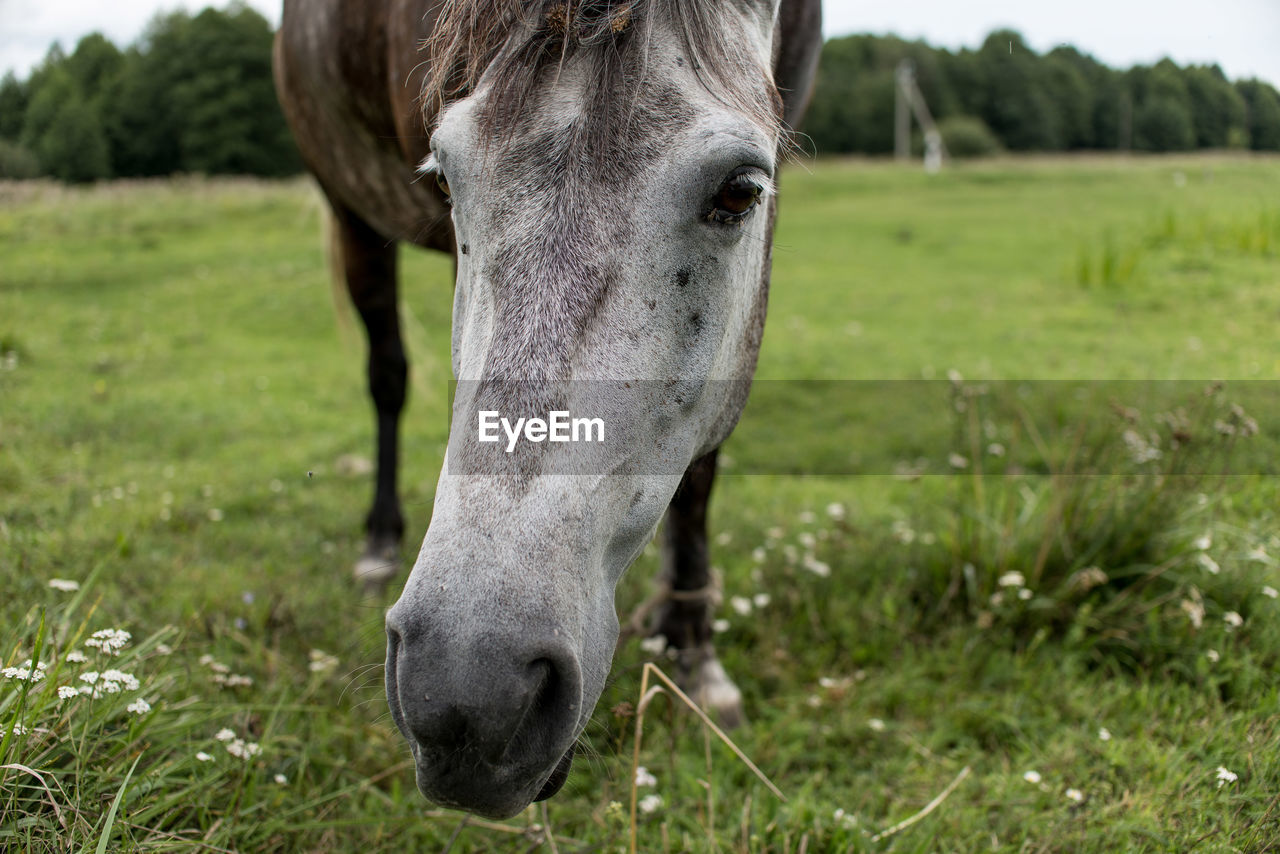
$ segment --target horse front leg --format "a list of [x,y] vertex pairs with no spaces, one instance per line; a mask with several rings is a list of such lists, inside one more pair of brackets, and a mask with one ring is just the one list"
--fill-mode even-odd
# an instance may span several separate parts
[[377,443],[376,479],[373,502],[366,518],[366,548],[354,567],[355,578],[370,592],[379,592],[398,571],[399,551],[404,525],[397,489],[399,418],[406,398],[408,368],[401,336],[398,314],[397,243],[380,235],[353,212],[335,204],[334,208],[339,246],[348,291],[366,330],[368,345],[367,377],[376,415]]
[[674,651],[677,668],[676,679],[681,688],[703,708],[714,713],[725,727],[737,726],[743,719],[741,692],[726,673],[717,658],[712,640],[712,618],[719,596],[710,566],[706,519],[706,510],[716,472],[717,451],[713,451],[691,463],[668,509],[662,535],[663,580],[667,593],[659,609],[654,636],[665,636],[668,649]]

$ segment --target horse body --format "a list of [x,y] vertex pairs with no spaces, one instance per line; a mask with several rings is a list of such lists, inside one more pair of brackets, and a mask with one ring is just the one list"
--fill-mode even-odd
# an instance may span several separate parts
[[[618,631],[613,588],[667,512],[663,570],[675,590],[656,627],[681,656],[682,676],[704,701],[732,716],[740,700],[710,646],[707,550],[705,516],[717,449],[740,415],[762,335],[769,276],[776,164],[785,122],[798,122],[812,78],[820,27],[816,0],[637,0],[457,0],[444,4],[390,0],[287,0],[277,47],[277,85],[302,151],[334,208],[349,289],[370,334],[369,382],[378,412],[379,471],[363,573],[384,576],[403,527],[395,492],[397,426],[407,372],[395,314],[395,240],[453,252],[457,261],[452,354],[460,389],[430,526],[401,597],[388,613],[387,694],[392,713],[415,755],[419,788],[436,802],[495,816],[506,816],[558,790],[607,675]],[[549,446],[495,458],[475,443],[475,413],[479,408],[523,415],[551,406],[605,416],[615,437],[570,474],[556,465],[575,451]],[[438,28],[430,65],[416,48]],[[426,111],[416,100],[426,80]]]

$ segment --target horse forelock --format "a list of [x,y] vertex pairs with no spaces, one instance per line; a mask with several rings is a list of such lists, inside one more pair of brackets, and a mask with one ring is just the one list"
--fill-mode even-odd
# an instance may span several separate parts
[[[595,54],[602,73],[597,90],[623,102],[635,102],[647,77],[650,47],[660,32],[674,32],[684,56],[702,86],[725,105],[741,113],[776,140],[782,140],[782,100],[773,81],[769,58],[758,55],[744,26],[751,4],[718,0],[445,0],[427,45],[429,70],[422,91],[423,114],[430,127],[447,104],[474,93],[482,78],[492,81],[478,115],[482,129],[510,132],[528,100],[545,81],[543,69],[560,69],[570,58],[585,53]],[[597,112],[601,125],[611,118]]]

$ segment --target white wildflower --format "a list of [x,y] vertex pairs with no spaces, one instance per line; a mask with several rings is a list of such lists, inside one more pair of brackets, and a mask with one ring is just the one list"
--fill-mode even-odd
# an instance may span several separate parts
[[1005,447],[1001,444],[997,442],[993,442],[988,445],[987,452],[990,456],[999,457],[1003,457],[1006,451]]
[[223,728],[214,735],[215,739],[221,742],[228,742],[236,738],[234,731],[228,728]]
[[803,524],[813,524],[816,520],[816,515],[811,511],[805,510],[798,515],[798,520]]
[[124,688],[128,690],[138,690],[139,686],[139,681],[131,674],[112,669],[105,671],[101,674],[103,680],[122,683]]
[[1183,599],[1180,605],[1181,609],[1186,613],[1193,627],[1198,629],[1202,626],[1205,610],[1202,602],[1195,599]]
[[288,785],[288,780],[284,774],[276,773],[273,778],[275,783],[279,785]]
[[951,467],[958,470],[964,469],[968,467],[969,463],[968,459],[963,455],[956,453],[951,453],[948,458],[948,462]]
[[1105,727],[1101,727],[1098,731],[1098,738],[1103,741],[1108,741],[1112,739],[1112,733]]
[[876,718],[870,718],[867,723],[868,727],[875,732],[882,732],[886,730],[887,725],[882,719]]
[[196,759],[201,762],[208,762],[213,760],[214,758],[212,755],[203,751],[200,751],[195,754]]
[[335,669],[339,665],[339,660],[334,656],[320,649],[311,649],[309,652],[309,662],[308,667],[311,672],[324,672]]
[[784,534],[783,528],[776,526],[766,529],[766,537],[770,540],[778,540],[782,538]]
[[716,545],[725,546],[732,542],[732,532],[728,531],[718,533],[715,539]]
[[80,589],[79,583],[73,580],[57,578],[53,578],[48,581],[48,586],[53,589],[63,592],[74,592]]
[[1206,552],[1200,552],[1197,556],[1197,562],[1201,567],[1211,574],[1218,575],[1221,569],[1218,563]]
[[766,593],[759,593],[752,597],[752,601],[756,608],[763,608],[768,606],[771,601],[770,595]]
[[257,743],[247,742],[243,739],[235,738],[226,744],[226,751],[232,755],[242,759],[247,760],[260,753],[260,747]]
[[43,663],[33,663],[31,659],[27,659],[20,665],[16,667],[5,667],[0,673],[6,678],[34,683],[41,681],[45,678],[47,665]]
[[1227,625],[1229,630],[1232,629],[1238,628],[1243,625],[1243,618],[1238,612],[1232,611],[1228,611],[1223,616],[1223,620]]
[[1238,781],[1238,775],[1223,766],[1219,766],[1216,773],[1216,777],[1219,788],[1228,783],[1232,783]]
[[1075,803],[1082,803],[1084,800],[1084,794],[1079,789],[1073,788],[1068,788],[1065,793],[1065,797],[1069,800]]
[[1208,661],[1215,664],[1220,661],[1220,653],[1215,649],[1210,649],[1206,651],[1205,656]]
[[204,654],[198,659],[199,663],[203,666],[207,666],[214,662],[215,660],[213,656],[209,654]]
[[797,540],[802,547],[811,550],[817,547],[817,537],[811,532],[806,531],[800,533],[797,538]]
[[989,599],[989,603],[991,607],[996,608],[1003,604],[1004,598],[1004,594],[998,591],[993,593]]
[[746,616],[750,614],[752,610],[752,605],[751,600],[741,596],[733,596],[730,600],[730,604],[735,612],[742,616]]
[[830,566],[826,563],[818,560],[812,555],[806,555],[803,566],[807,570],[823,578],[829,577],[831,572]]
[[95,698],[103,694],[114,694],[120,692],[121,686],[119,682],[104,679],[98,684],[94,686],[95,690],[93,695]]
[[65,661],[71,663],[82,663],[87,661],[87,656],[83,651],[77,650],[72,650],[66,654]]
[[638,805],[641,812],[645,814],[651,814],[663,806],[663,800],[661,796],[656,794],[650,794],[641,799]]
[[78,696],[79,692],[75,686],[60,686],[58,689],[58,695],[60,699],[70,699]]
[[1022,776],[1025,781],[1032,784],[1038,784],[1041,782],[1042,778],[1041,774],[1033,770],[1027,770]]
[[1212,538],[1211,533],[1206,532],[1193,540],[1192,546],[1196,549],[1202,551],[1208,550],[1212,544]]
[[1024,587],[1018,591],[1018,598],[1023,601],[1030,600],[1034,595],[1032,590]]
[[766,550],[762,547],[756,547],[752,552],[752,557],[755,562],[763,562],[766,558]]
[[725,619],[715,619],[712,624],[712,630],[716,633],[723,633],[729,630],[731,625],[729,620]]
[[14,723],[13,726],[13,735],[18,736],[24,735],[29,732],[28,728],[20,723]]
[[1001,587],[1024,587],[1026,582],[1022,573],[1015,571],[1011,571],[1000,576],[997,583]]
[[835,521],[841,521],[845,519],[846,515],[846,509],[844,505],[834,501],[826,506],[826,514]]
[[819,708],[822,702],[820,697],[815,694],[811,694],[806,699],[806,704],[813,708]]
[[848,813],[842,808],[837,808],[833,813],[833,819],[844,829],[852,829],[856,828],[858,824],[858,820],[856,816]]
[[1276,599],[1280,594],[1275,588],[1265,584],[1261,589],[1261,594],[1269,598]]
[[98,680],[100,674],[96,671],[88,671],[80,675],[80,680],[90,685],[95,684]]
[[214,508],[208,509],[208,517],[211,522],[219,522],[223,520],[224,514],[220,508]]
[[156,653],[163,656],[167,656],[173,654],[173,648],[167,644],[161,643],[155,647]]
[[651,787],[657,785],[657,779],[653,774],[649,772],[645,766],[637,766],[635,774],[635,784],[639,787]]
[[139,698],[126,707],[127,711],[134,713],[140,716],[146,714],[151,711],[151,705],[144,699]]
[[1269,562],[1270,558],[1262,544],[1250,549],[1246,554],[1247,559],[1264,563]]
[[120,650],[130,642],[132,636],[128,631],[117,629],[104,629],[96,632],[84,642],[86,646],[96,648],[102,653],[114,656],[118,655]]

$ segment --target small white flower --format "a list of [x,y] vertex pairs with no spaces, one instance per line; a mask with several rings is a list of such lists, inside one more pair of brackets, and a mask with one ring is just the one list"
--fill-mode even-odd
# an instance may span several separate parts
[[73,580],[57,578],[53,578],[48,581],[48,586],[53,589],[63,592],[74,592],[80,589],[79,583]]
[[131,674],[112,669],[105,671],[101,674],[104,680],[122,683],[124,688],[128,690],[138,690],[139,686],[139,681]]
[[24,735],[29,732],[28,728],[18,722],[13,725],[13,735],[18,736]]
[[283,774],[278,773],[274,775],[274,782],[279,785],[287,785],[288,781],[287,777]]
[[648,787],[657,786],[657,779],[653,774],[649,772],[645,766],[637,766],[635,774],[635,782],[636,786],[641,787],[650,786]]
[[1215,649],[1208,649],[1205,654],[1206,659],[1212,663],[1218,663],[1220,660],[1220,653]]
[[718,533],[715,539],[716,545],[725,546],[732,542],[732,532],[728,531]]
[[1001,444],[997,442],[993,442],[988,445],[987,452],[990,456],[999,457],[1003,457],[1005,454],[1005,447]]
[[58,689],[58,695],[60,699],[70,699],[78,696],[79,692],[77,688],[73,686],[60,686]]
[[0,671],[0,675],[10,679],[35,683],[44,679],[47,667],[45,663],[33,663],[31,659],[27,659],[20,665],[16,667],[7,667]]
[[777,540],[782,538],[784,534],[783,528],[776,526],[766,529],[766,537],[770,540]]
[[1108,741],[1112,739],[1112,733],[1105,727],[1101,727],[1098,731],[1098,738],[1103,741]]
[[1243,625],[1244,619],[1238,612],[1232,611],[1228,611],[1223,616],[1224,621],[1227,625],[1229,629],[1233,629],[1238,628]]
[[858,820],[856,816],[848,813],[842,808],[837,808],[833,813],[833,819],[844,829],[852,829],[856,828],[858,824]]
[[770,595],[766,593],[759,593],[752,597],[752,601],[756,608],[763,608],[768,606],[771,601]]
[[212,755],[203,751],[200,751],[195,754],[196,759],[201,762],[208,762],[213,760],[214,758]]
[[1223,766],[1219,766],[1216,773],[1216,777],[1219,788],[1228,783],[1232,783],[1238,781],[1238,775]]
[[813,550],[817,544],[817,537],[811,532],[806,531],[800,533],[797,538],[799,544],[806,549]]
[[115,656],[119,654],[119,650],[129,643],[132,636],[128,631],[117,629],[104,629],[96,632],[84,642],[86,646],[96,648],[104,654]]
[[99,684],[95,686],[95,690],[94,697],[99,696],[98,692],[109,694],[119,693],[121,689],[120,682],[103,679]]
[[151,711],[151,705],[144,699],[140,698],[126,706],[126,710],[141,716],[146,714]]
[[1011,571],[1000,576],[997,583],[1001,587],[1024,587],[1026,583],[1025,578],[1022,573],[1015,571]]
[[207,666],[214,662],[215,660],[213,656],[209,654],[204,654],[198,659],[199,663],[203,666]]
[[1065,793],[1065,797],[1069,800],[1076,803],[1082,803],[1084,800],[1084,794],[1079,789],[1073,788],[1068,788]]
[[221,742],[229,742],[236,738],[234,731],[228,728],[223,728],[214,735],[215,739]]
[[339,661],[336,657],[318,649],[313,649],[309,651],[309,663],[308,667],[311,672],[324,672],[335,669],[338,665]]
[[80,680],[90,685],[95,684],[98,680],[100,674],[96,671],[88,671],[80,675]]
[[1202,551],[1208,550],[1212,544],[1212,538],[1211,533],[1207,532],[1194,539],[1192,544],[1195,549]]
[[883,720],[878,718],[870,718],[867,723],[868,727],[875,732],[884,732],[887,726]]
[[815,694],[811,694],[806,699],[806,704],[812,708],[819,708],[822,702],[820,697]]
[[764,562],[766,558],[766,550],[762,547],[756,547],[752,552],[752,557],[755,562]]
[[661,796],[657,794],[650,794],[641,799],[638,805],[641,812],[645,814],[651,814],[663,806],[663,800]]
[[226,744],[226,751],[231,754],[246,761],[261,752],[258,743],[247,742],[239,738],[235,738]]
[[826,506],[826,514],[835,521],[841,521],[845,519],[846,515],[846,509],[844,505],[834,501]]
[[1186,599],[1181,602],[1180,607],[1187,615],[1193,627],[1199,629],[1202,625],[1205,612],[1204,606],[1201,601],[1190,599]]
[[161,643],[156,646],[155,650],[157,654],[165,656],[171,655],[173,651],[172,647],[163,643]]
[[1033,598],[1033,591],[1024,587],[1018,591],[1018,598],[1024,602]]
[[66,654],[65,661],[72,663],[82,663],[88,660],[84,652],[77,650],[72,650]]
[[1197,561],[1201,567],[1211,574],[1215,575],[1219,573],[1221,569],[1218,563],[1206,552],[1200,552],[1197,556]]
[[806,555],[803,566],[807,570],[823,578],[829,577],[831,572],[830,566],[826,563],[818,560],[812,555]]
[[835,678],[823,676],[819,678],[819,684],[821,687],[829,689],[834,687],[839,683]]
[[1280,592],[1275,588],[1265,584],[1261,589],[1261,594],[1269,598],[1275,599],[1280,596]]
[[993,593],[989,599],[989,603],[991,607],[996,608],[1003,604],[1004,598],[1004,594],[998,591]]
[[211,522],[219,522],[223,520],[224,516],[223,511],[217,507],[208,509],[208,517]]
[[1265,549],[1261,544],[1247,551],[1246,556],[1249,560],[1261,562],[1269,562],[1269,557]]
[[729,630],[731,624],[729,620],[725,619],[715,619],[712,624],[712,630],[716,633],[723,633]]
[[664,635],[657,635],[643,639],[639,644],[642,651],[649,655],[654,656],[660,655],[665,651],[668,642]]
[[957,453],[951,453],[948,458],[949,465],[953,468],[959,470],[967,468],[969,464],[968,459],[962,455]]
[[752,605],[751,600],[741,596],[735,596],[730,599],[730,604],[734,611],[741,616],[746,616],[750,614],[752,610]]
[[1025,781],[1032,784],[1038,784],[1041,782],[1042,778],[1041,774],[1033,770],[1027,770],[1022,776]]
[[816,520],[816,515],[811,511],[805,510],[798,515],[798,520],[803,524],[813,524]]

